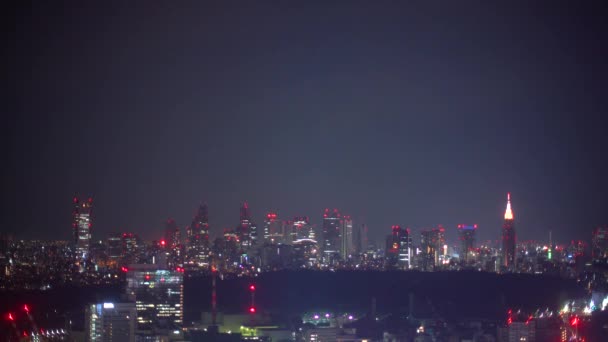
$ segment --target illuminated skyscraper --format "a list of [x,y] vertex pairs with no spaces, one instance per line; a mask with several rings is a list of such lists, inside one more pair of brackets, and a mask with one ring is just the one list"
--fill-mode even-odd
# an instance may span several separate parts
[[135,342],[135,330],[137,314],[135,303],[119,303],[108,302],[103,303],[87,305],[85,316],[85,331],[86,329],[85,340],[88,342]]
[[334,209],[332,213],[327,208],[323,215],[323,225],[322,230],[324,261],[327,263],[339,256],[341,240],[341,222],[340,215],[337,209]]
[[507,205],[506,210],[504,216],[504,223],[502,229],[502,244],[503,266],[511,270],[515,269],[516,251],[516,235],[514,225],[514,218],[513,213],[511,208],[510,193],[507,193]]
[[302,239],[310,239],[315,240],[315,233],[313,228],[309,221],[309,217],[302,216],[300,217],[294,217],[293,221],[288,223],[288,227],[290,231],[290,236],[288,241],[285,242],[291,243],[294,241]]
[[465,264],[469,263],[473,261],[473,256],[475,245],[475,237],[477,228],[476,224],[472,225],[458,224],[458,233],[461,246],[460,255],[461,260],[463,260]]
[[73,201],[74,208],[73,212],[72,225],[74,236],[74,244],[76,259],[76,261],[82,264],[89,256],[92,222],[92,215],[93,199],[89,197],[87,201],[80,202],[78,198],[74,196]]
[[264,222],[264,241],[270,243],[278,243],[283,241],[283,234],[282,223],[279,219],[277,213],[271,212],[266,215]]
[[440,264],[439,256],[445,251],[445,229],[440,226],[430,230],[425,230],[421,232],[421,244],[420,267],[424,270],[431,271]]
[[238,226],[236,227],[235,232],[237,236],[241,246],[241,248],[246,249],[251,246],[257,238],[257,230],[252,222],[251,217],[250,211],[247,202],[244,202],[240,209],[240,221]]
[[128,265],[126,290],[128,298],[136,303],[137,317],[136,335],[149,337],[180,335],[183,325],[183,268],[175,271],[161,270],[154,265]]
[[163,240],[161,240],[161,247],[163,248],[163,252],[166,254],[167,260],[171,266],[174,266],[182,263],[182,252],[181,237],[179,228],[174,219],[171,218],[166,221],[165,232]]
[[412,240],[409,228],[404,229],[397,225],[393,225],[391,228],[391,235],[387,236],[385,253],[386,259],[386,265],[388,269],[393,269],[397,267],[400,269],[411,269],[412,251]]
[[341,256],[343,260],[347,260],[353,252],[353,222],[350,216],[345,216],[341,222],[341,246],[340,250]]
[[188,237],[188,241],[186,254],[189,263],[201,266],[207,263],[210,249],[209,234],[209,226],[208,207],[206,203],[202,203],[198,208],[196,213],[190,226],[187,233]]

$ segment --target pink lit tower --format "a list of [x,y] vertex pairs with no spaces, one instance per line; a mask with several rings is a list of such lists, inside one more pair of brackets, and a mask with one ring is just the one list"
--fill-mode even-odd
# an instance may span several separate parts
[[516,235],[514,225],[514,216],[511,207],[510,192],[507,195],[507,203],[506,210],[504,216],[504,222],[502,228],[502,243],[503,265],[505,267],[509,270],[514,270],[515,266],[516,254]]

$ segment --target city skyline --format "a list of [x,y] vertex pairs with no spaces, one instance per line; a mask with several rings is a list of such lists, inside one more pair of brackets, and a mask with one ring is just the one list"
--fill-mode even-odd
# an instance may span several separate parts
[[94,195],[96,205],[93,235],[104,235],[121,228],[144,235],[161,228],[167,217],[174,217],[181,228],[190,222],[194,207],[201,200],[208,200],[212,229],[235,226],[235,210],[244,199],[251,203],[254,220],[261,225],[263,214],[278,207],[284,217],[308,215],[317,225],[322,208],[339,208],[369,227],[370,235],[381,241],[384,230],[393,225],[419,227],[477,222],[479,240],[492,239],[500,232],[504,193],[512,192],[518,214],[517,229],[521,238],[544,239],[552,229],[554,240],[589,239],[589,231],[608,222],[608,184],[604,117],[608,107],[601,80],[608,77],[603,40],[607,31],[593,4],[571,4],[567,7],[517,4],[384,4],[355,3],[330,6],[316,1],[293,7],[256,2],[240,6],[199,3],[189,7],[129,6],[118,3],[65,8],[57,4],[21,4],[13,10],[15,27],[7,38],[16,43],[7,75],[15,93],[8,102],[8,133],[2,137],[8,152],[9,175],[2,179],[0,231],[17,233],[24,238],[69,238],[66,228],[70,223],[65,204],[75,192]]
[[[172,216],[166,218],[155,227],[143,228],[122,227],[114,229],[104,229],[102,233],[92,234],[91,241],[104,240],[113,234],[126,232],[135,234],[147,240],[160,240],[166,238],[166,225],[170,221],[178,228],[184,242],[187,238],[189,230],[201,214],[201,210],[204,210],[205,220],[210,220],[206,227],[210,237],[218,237],[236,225],[228,223],[217,227],[209,218],[207,201],[201,200],[190,219],[184,218],[178,221]],[[499,228],[493,231],[488,231],[481,225],[475,223],[475,230],[479,225],[482,230],[477,239],[479,243],[489,242],[500,243],[504,222],[508,217],[512,220],[518,221],[514,216],[511,206],[511,193],[507,192],[506,208],[501,216]],[[248,201],[239,201],[240,210],[239,219],[234,221],[239,223],[243,213],[243,206],[246,206],[247,213],[252,219],[252,223],[259,225],[257,229],[263,233],[263,223],[269,212],[276,214],[279,220],[286,222],[297,216],[284,216],[280,214],[282,210],[275,208],[264,213],[248,208]],[[458,235],[462,224],[429,223],[415,226],[400,221],[394,224],[403,225],[417,233],[439,226],[448,227],[446,236],[451,244],[457,244]],[[571,240],[582,240],[587,241],[591,239],[591,230],[605,225],[599,224],[585,232],[588,236],[561,239],[549,228],[545,235],[537,238],[524,234],[522,239],[518,234],[517,239],[525,240],[548,241],[551,233],[554,243],[565,243]],[[386,230],[391,227],[381,227],[371,231],[370,241],[378,245],[382,245]],[[311,226],[320,228],[318,233],[322,233],[323,213],[327,213],[327,207],[316,216],[312,214]],[[356,223],[369,225],[365,222],[357,221],[356,215],[347,215],[355,218]],[[96,217],[94,213],[91,217],[97,229]],[[92,203],[94,196],[89,196],[87,200]],[[73,201],[77,201],[78,194],[74,194]],[[18,238],[28,238],[18,234],[14,235]],[[520,222],[517,223],[519,235]],[[64,240],[74,240],[68,237]],[[188,224],[189,220],[195,220]],[[469,222],[479,222],[474,220]],[[71,228],[74,229],[74,223]],[[96,207],[100,204],[96,203]]]

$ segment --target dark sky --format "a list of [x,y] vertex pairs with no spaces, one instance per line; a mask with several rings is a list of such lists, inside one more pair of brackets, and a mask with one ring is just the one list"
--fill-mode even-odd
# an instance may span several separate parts
[[69,239],[71,199],[74,192],[95,198],[94,238],[104,238],[110,231],[133,231],[147,238],[158,238],[165,218],[173,216],[182,227],[189,223],[200,200],[208,201],[213,231],[237,225],[240,201],[247,200],[258,223],[267,210],[277,209],[282,218],[307,214],[318,225],[324,207],[337,208],[369,226],[371,238],[380,239],[393,223],[418,228],[444,224],[452,236],[457,223],[478,223],[480,239],[498,239],[507,192],[511,192],[519,239],[545,239],[553,228],[555,240],[589,239],[594,226],[608,223],[607,137],[606,128],[608,67],[606,13],[588,3],[558,2],[495,5],[488,2],[446,1],[410,3],[365,1],[199,2],[136,2],[84,3],[39,2],[33,7],[12,9],[13,20],[5,22],[4,65],[9,85],[4,108],[2,141],[8,152],[3,160],[1,230],[24,238]]

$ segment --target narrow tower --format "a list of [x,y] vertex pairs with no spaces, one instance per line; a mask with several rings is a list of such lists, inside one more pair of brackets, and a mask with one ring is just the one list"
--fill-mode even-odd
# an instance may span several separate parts
[[91,238],[92,218],[91,216],[93,204],[93,200],[90,196],[86,201],[80,201],[76,195],[73,199],[73,203],[74,207],[72,217],[72,226],[74,233],[74,242],[76,261],[79,262],[82,268],[84,261],[88,258]]
[[513,213],[511,208],[510,193],[507,193],[507,205],[506,210],[504,216],[504,221],[502,229],[502,243],[503,265],[505,267],[509,270],[514,270],[515,266],[516,255],[516,237],[514,225],[514,218]]

